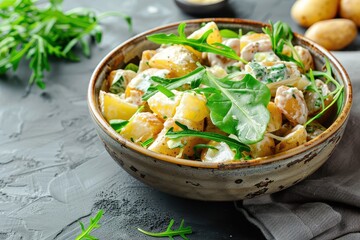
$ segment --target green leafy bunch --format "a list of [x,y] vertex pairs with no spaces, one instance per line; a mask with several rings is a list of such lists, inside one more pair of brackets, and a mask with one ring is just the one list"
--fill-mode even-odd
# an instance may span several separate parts
[[44,72],[50,70],[49,58],[52,56],[73,61],[78,61],[79,57],[74,54],[74,47],[79,44],[84,55],[90,57],[90,48],[88,38],[94,39],[96,43],[100,43],[102,38],[102,30],[99,21],[103,17],[111,15],[121,15],[131,27],[131,17],[115,12],[108,12],[98,16],[93,10],[82,8],[77,8],[67,11],[62,11],[62,0],[49,0],[49,4],[39,3],[35,0],[1,0],[0,5],[0,74],[4,74],[11,69],[16,71],[21,60],[25,58],[29,60],[29,68],[33,71],[28,83],[31,87],[35,82],[39,88],[44,89],[46,85],[44,81]]

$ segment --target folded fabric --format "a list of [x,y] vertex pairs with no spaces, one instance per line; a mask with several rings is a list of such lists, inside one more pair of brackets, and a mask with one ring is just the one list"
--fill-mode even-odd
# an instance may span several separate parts
[[[360,90],[360,81],[358,69],[352,68],[354,72],[349,76],[354,76],[352,80],[354,96],[354,100],[352,109],[348,124],[343,137],[333,154],[321,168],[308,178],[294,186],[277,193],[252,199],[245,200],[236,204],[237,209],[243,213],[247,219],[259,228],[267,239],[285,240],[332,239],[339,239],[343,240],[356,239],[360,239],[360,147],[360,98],[357,94]],[[354,62],[359,57],[359,53],[353,54],[344,54],[338,53],[344,62],[349,64]]]

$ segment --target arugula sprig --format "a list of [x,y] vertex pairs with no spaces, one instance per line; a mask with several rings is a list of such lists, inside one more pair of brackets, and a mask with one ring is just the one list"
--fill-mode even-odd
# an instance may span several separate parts
[[228,58],[240,61],[244,63],[248,62],[238,56],[232,48],[220,43],[207,44],[207,40],[208,36],[213,32],[213,30],[209,30],[204,33],[199,39],[187,39],[185,32],[186,23],[181,23],[178,27],[178,36],[174,34],[168,34],[160,33],[154,34],[147,36],[148,40],[158,44],[179,44],[189,46],[196,50],[201,52],[205,52],[217,54]]
[[[306,122],[305,126],[309,125],[310,123],[319,118],[329,109],[336,103],[338,107],[337,108],[337,114],[339,114],[343,101],[344,86],[337,82],[333,76],[332,71],[332,69],[329,61],[326,57],[325,60],[325,66],[326,70],[325,72],[321,71],[314,71],[310,70],[306,75],[312,82],[315,77],[322,77],[326,79],[325,83],[327,84],[331,83],[335,86],[335,90],[334,90],[329,94],[333,96],[333,99],[331,103],[325,107],[324,104],[324,98],[321,99],[322,103],[322,110],[313,117]],[[317,93],[322,97],[322,93]]]
[[[272,49],[277,56],[282,60],[287,61],[291,61],[297,64],[300,68],[304,69],[304,65],[302,61],[300,59],[292,43],[293,37],[293,33],[290,26],[287,24],[280,21],[279,21],[274,24],[270,21],[271,28],[267,27],[266,27],[262,29],[264,33],[266,33],[270,38],[272,45]],[[284,47],[286,44],[291,50],[290,56],[287,55],[283,53]]]
[[[190,73],[182,77],[177,78],[167,79],[155,76],[151,77],[152,83],[152,85],[148,88],[147,92],[143,95],[142,99],[145,101],[149,99],[152,96],[156,94],[159,90],[160,89],[164,90],[164,88],[170,91],[180,87],[186,84],[193,84],[198,85],[199,81],[201,81],[202,78],[205,72],[206,71],[204,67],[200,66]],[[159,87],[157,86],[160,85]]]
[[0,74],[4,74],[10,70],[16,71],[21,60],[24,59],[29,59],[29,68],[33,71],[29,80],[29,87],[36,83],[39,88],[44,89],[46,86],[44,80],[44,71],[50,71],[49,60],[52,56],[78,62],[79,58],[72,49],[78,44],[86,57],[90,57],[90,47],[88,38],[93,38],[96,43],[100,43],[102,38],[102,30],[99,22],[102,18],[110,15],[123,17],[131,29],[131,18],[120,13],[110,12],[97,16],[93,10],[82,8],[76,8],[65,12],[62,9],[62,0],[49,0],[49,4],[45,7],[40,7],[41,5],[35,0],[8,0],[0,2]]
[[89,226],[85,229],[85,227],[83,223],[81,222],[79,222],[81,227],[82,233],[75,238],[75,240],[95,240],[99,239],[95,237],[91,235],[90,236],[91,231],[95,229],[100,227],[99,222],[103,214],[103,210],[99,210],[95,217],[94,218],[90,218],[90,222]]
[[192,229],[191,226],[184,227],[184,219],[182,219],[180,225],[177,229],[173,230],[172,227],[175,222],[174,219],[171,219],[166,231],[162,232],[155,233],[146,231],[139,228],[138,229],[140,232],[149,236],[156,237],[169,237],[170,240],[171,240],[175,239],[172,237],[176,236],[180,236],[182,239],[186,240],[189,240],[186,235],[192,233]]
[[240,159],[242,156],[242,152],[245,151],[249,152],[250,150],[249,146],[248,146],[241,142],[233,138],[228,137],[223,135],[211,132],[203,132],[190,129],[185,125],[177,121],[174,122],[183,130],[179,131],[176,131],[172,128],[169,129],[165,136],[169,138],[170,139],[176,139],[184,137],[198,137],[207,139],[212,140],[218,142],[224,142],[233,150],[235,150],[235,159]]

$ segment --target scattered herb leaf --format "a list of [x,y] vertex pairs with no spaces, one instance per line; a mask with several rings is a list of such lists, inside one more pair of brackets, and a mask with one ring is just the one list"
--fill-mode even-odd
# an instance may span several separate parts
[[220,35],[224,38],[239,38],[239,34],[229,29],[221,29],[220,31]]
[[175,96],[175,94],[160,84],[155,87],[162,93],[169,98],[171,98]]
[[154,138],[150,138],[148,139],[142,143],[141,142],[141,146],[147,148],[148,146],[154,142]]
[[174,230],[171,229],[175,221],[172,218],[166,230],[167,231],[155,233],[146,231],[139,228],[138,227],[138,231],[149,236],[156,237],[169,237],[169,239],[173,240],[174,235],[175,236],[179,236],[183,238],[185,240],[189,240],[186,236],[187,234],[191,234],[192,233],[192,229],[190,226],[184,227],[184,220],[181,221],[179,228],[178,228]]
[[90,218],[90,224],[86,230],[84,226],[84,225],[81,221],[80,224],[82,232],[82,233],[75,238],[75,240],[96,240],[98,239],[91,235],[90,236],[91,231],[95,229],[100,227],[100,225],[98,224],[103,214],[103,210],[99,210],[95,217],[94,218]]

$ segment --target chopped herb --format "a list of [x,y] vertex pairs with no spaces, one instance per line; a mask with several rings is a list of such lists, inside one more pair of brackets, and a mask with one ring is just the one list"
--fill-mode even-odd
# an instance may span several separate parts
[[122,73],[116,73],[113,81],[109,89],[109,92],[116,94],[123,93],[125,91],[124,80],[124,75],[123,77]]
[[91,231],[95,229],[100,227],[100,225],[98,224],[103,214],[103,210],[99,210],[95,217],[94,218],[90,218],[90,224],[86,230],[82,222],[79,222],[81,227],[82,233],[74,239],[77,240],[89,240],[87,239],[96,240],[98,239],[91,235],[90,236]]
[[117,119],[113,119],[109,121],[110,126],[117,132],[121,132],[121,130],[130,122],[127,120]]
[[241,72],[241,68],[237,66],[227,66],[226,71],[228,74],[236,72]]
[[224,38],[239,38],[239,34],[234,31],[233,31],[229,29],[221,29],[220,31],[220,35]]
[[148,139],[142,143],[141,142],[141,146],[146,148],[154,142],[154,139],[152,138],[150,138]]
[[139,228],[137,230],[149,236],[156,237],[168,237],[172,240],[174,236],[179,236],[183,239],[185,240],[189,240],[186,236],[187,234],[191,234],[192,233],[192,229],[190,226],[184,227],[184,222],[183,218],[182,220],[179,227],[175,230],[173,230],[171,229],[175,221],[172,218],[166,230],[167,231],[155,233],[146,231]]
[[125,70],[130,70],[135,72],[136,74],[138,72],[139,66],[135,64],[131,63],[130,63],[126,65],[124,69]]
[[156,88],[162,93],[169,98],[173,98],[175,95],[174,93],[163,86],[159,84],[160,85],[156,85]]

